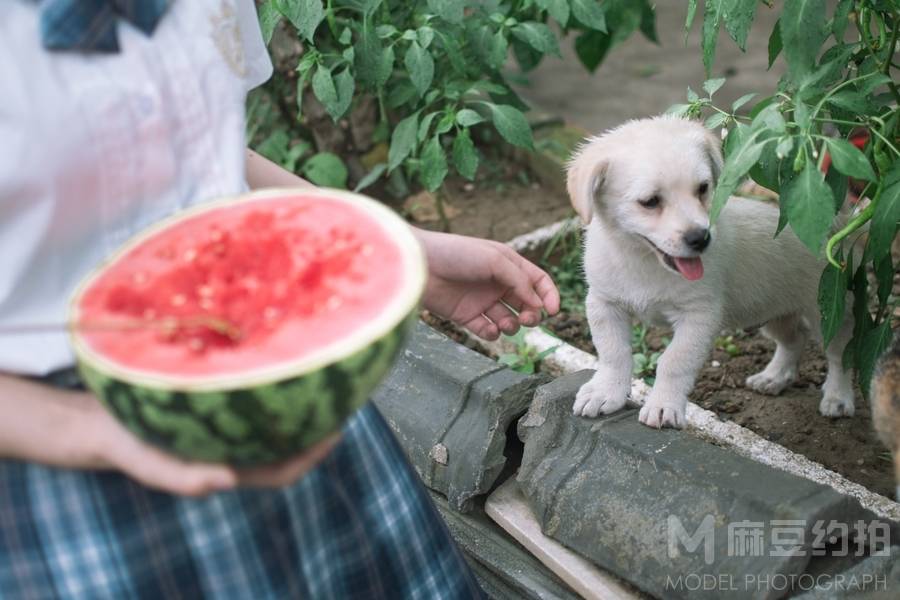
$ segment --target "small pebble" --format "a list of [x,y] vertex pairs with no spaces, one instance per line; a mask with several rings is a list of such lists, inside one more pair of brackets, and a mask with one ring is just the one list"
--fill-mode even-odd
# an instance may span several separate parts
[[721,366],[721,364],[719,361],[715,360],[714,359],[711,363],[711,366],[715,368],[717,368]]

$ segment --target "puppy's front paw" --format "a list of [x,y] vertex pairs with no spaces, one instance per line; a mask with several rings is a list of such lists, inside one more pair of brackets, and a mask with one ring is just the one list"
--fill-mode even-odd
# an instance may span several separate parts
[[640,410],[639,417],[640,422],[650,427],[657,428],[668,427],[680,429],[683,428],[686,421],[686,400],[668,400],[657,398],[651,396]]
[[777,371],[773,373],[766,370],[747,377],[745,384],[747,387],[760,393],[770,395],[778,395],[789,385],[796,379],[797,374],[795,370],[787,369]]
[[826,394],[821,401],[819,408],[820,413],[824,416],[831,417],[852,417],[855,412],[854,401],[852,395],[848,397],[836,395]]
[[617,386],[610,385],[595,375],[592,379],[587,382],[578,390],[573,407],[573,412],[575,416],[595,417],[601,414],[611,414],[621,409],[625,406],[627,395],[627,390],[617,389]]

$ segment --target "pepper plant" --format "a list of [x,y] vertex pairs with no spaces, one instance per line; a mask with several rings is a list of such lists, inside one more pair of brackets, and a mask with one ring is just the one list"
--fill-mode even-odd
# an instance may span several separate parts
[[493,128],[509,144],[533,150],[532,130],[524,113],[528,107],[510,86],[509,57],[513,56],[520,69],[526,72],[536,67],[547,55],[560,56],[560,36],[576,33],[575,51],[586,67],[595,70],[610,49],[638,29],[655,41],[655,14],[648,0],[349,0],[265,0],[259,3],[260,20],[267,43],[279,22],[286,22],[305,46],[296,68],[298,73],[297,116],[302,116],[304,91],[310,88],[335,122],[345,118],[360,95],[377,97],[379,120],[373,141],[390,143],[386,158],[363,179],[364,186],[389,173],[417,181],[429,191],[437,190],[452,170],[472,181],[483,158],[476,146],[473,127]]
[[[718,33],[723,26],[733,41],[743,50],[758,10],[778,10],[779,18],[768,38],[769,66],[784,59],[787,72],[771,95],[746,95],[727,108],[714,103],[713,96],[726,80],[713,78],[704,83],[704,97],[688,89],[688,103],[673,106],[673,112],[696,117],[707,114],[706,125],[727,134],[724,145],[726,162],[711,205],[713,221],[745,176],[779,193],[780,217],[775,236],[789,225],[806,247],[828,259],[820,281],[821,332],[827,343],[839,330],[850,295],[855,319],[854,336],[844,355],[845,364],[858,368],[861,386],[867,394],[874,363],[891,339],[891,312],[898,300],[891,295],[895,271],[890,250],[900,222],[900,91],[897,80],[897,43],[900,30],[900,3],[896,0],[786,0],[782,2],[751,0],[704,0],[702,14],[702,57],[708,76],[713,67]],[[861,205],[855,206],[846,199],[849,181],[859,182]],[[685,28],[689,30],[699,9],[699,0],[688,0]],[[864,248],[860,254],[851,251],[853,246]]]

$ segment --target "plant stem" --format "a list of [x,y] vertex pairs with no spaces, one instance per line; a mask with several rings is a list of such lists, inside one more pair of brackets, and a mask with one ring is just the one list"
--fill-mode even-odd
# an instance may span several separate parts
[[436,206],[441,225],[441,230],[446,233],[450,233],[450,224],[445,212],[444,203],[444,193],[442,189],[439,189],[434,192]]
[[844,227],[829,239],[826,246],[826,257],[829,263],[839,269],[843,270],[844,266],[834,258],[833,253],[835,246],[843,240],[861,227],[872,218],[876,204],[877,204],[878,194],[876,196],[865,209],[861,212]]

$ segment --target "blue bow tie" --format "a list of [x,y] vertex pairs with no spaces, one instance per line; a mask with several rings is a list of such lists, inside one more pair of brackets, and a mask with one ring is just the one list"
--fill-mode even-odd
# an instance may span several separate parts
[[50,50],[77,50],[87,52],[115,53],[119,51],[117,25],[120,18],[125,19],[149,36],[152,32],[173,0],[44,0],[41,4],[41,12],[40,23],[43,46]]

